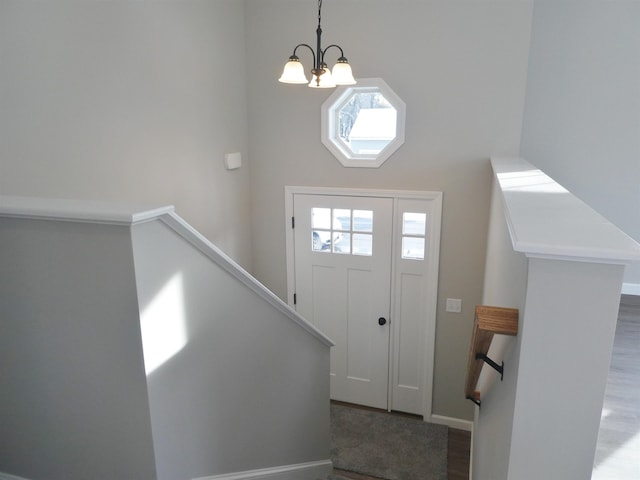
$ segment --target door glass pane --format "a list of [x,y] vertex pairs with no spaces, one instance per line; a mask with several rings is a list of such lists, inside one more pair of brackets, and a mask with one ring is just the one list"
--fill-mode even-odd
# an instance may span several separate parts
[[333,209],[316,207],[312,209],[312,250],[316,252],[335,253],[339,254],[371,256],[373,240],[373,210],[354,210],[342,208]]
[[335,253],[344,254],[351,254],[351,234],[345,232],[343,233],[339,233],[335,240],[332,251]]
[[420,235],[424,236],[426,231],[426,213],[417,213],[403,212],[403,235]]
[[355,255],[372,256],[372,250],[373,236],[370,234],[353,233],[353,254]]
[[311,224],[313,229],[324,229],[328,230],[331,229],[331,208],[312,208],[312,220]]
[[331,232],[322,230],[312,230],[312,251],[321,252],[330,252],[330,248],[331,244],[330,240],[331,236]]
[[333,209],[333,230],[349,231],[351,228],[351,209]]
[[330,252],[331,241],[332,237],[331,226],[331,208],[312,208],[311,213],[312,217],[311,221],[312,229],[312,251]]
[[373,211],[369,210],[353,210],[353,231],[362,232],[373,232]]

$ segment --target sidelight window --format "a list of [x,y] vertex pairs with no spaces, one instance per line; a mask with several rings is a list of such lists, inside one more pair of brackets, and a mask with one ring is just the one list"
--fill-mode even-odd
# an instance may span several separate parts
[[423,260],[424,258],[426,235],[426,213],[418,213],[404,212],[402,223],[402,259]]

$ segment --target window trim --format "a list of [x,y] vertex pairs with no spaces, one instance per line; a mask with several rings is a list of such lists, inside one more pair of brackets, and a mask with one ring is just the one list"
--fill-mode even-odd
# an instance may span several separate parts
[[[394,153],[403,145],[405,138],[405,128],[406,106],[400,97],[380,78],[370,78],[366,79],[359,79],[356,85],[338,87],[321,106],[321,138],[324,145],[337,159],[344,167],[378,168]],[[379,91],[391,105],[395,108],[397,116],[396,123],[396,136],[378,154],[355,154],[347,147],[338,134],[339,124],[338,118],[339,112],[349,98],[355,94],[370,91]]]

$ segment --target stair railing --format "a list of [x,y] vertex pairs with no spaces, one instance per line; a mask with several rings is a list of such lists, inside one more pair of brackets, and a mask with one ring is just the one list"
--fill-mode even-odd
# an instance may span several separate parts
[[494,334],[514,336],[518,334],[518,321],[519,313],[518,309],[501,307],[478,305],[475,310],[474,327],[470,347],[465,388],[465,397],[479,406],[481,405],[481,393],[476,388],[484,363],[486,363],[500,373],[502,379],[504,372],[504,362],[500,365],[487,356]]

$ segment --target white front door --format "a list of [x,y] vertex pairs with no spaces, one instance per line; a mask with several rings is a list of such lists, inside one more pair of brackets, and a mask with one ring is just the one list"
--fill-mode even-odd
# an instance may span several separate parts
[[293,203],[295,223],[294,234],[296,310],[333,340],[336,344],[331,353],[331,399],[388,409],[388,405],[391,292],[391,267],[393,199],[386,198],[295,194]]
[[428,421],[431,415],[440,229],[442,206],[442,192],[371,191],[313,187],[286,187],[286,212],[294,227],[286,238],[287,250],[288,302],[304,317],[329,336],[336,344],[331,353],[331,398],[358,404],[422,415]]

